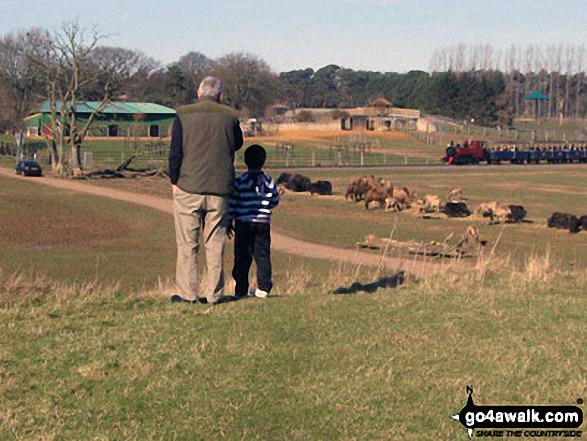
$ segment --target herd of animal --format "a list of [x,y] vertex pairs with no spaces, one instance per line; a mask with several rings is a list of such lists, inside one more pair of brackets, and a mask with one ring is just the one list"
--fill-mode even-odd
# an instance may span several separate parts
[[[349,180],[344,199],[356,202],[363,202],[366,210],[378,207],[387,211],[402,211],[410,209],[417,214],[443,213],[450,218],[464,218],[473,215],[487,218],[489,224],[508,223],[518,223],[524,221],[527,215],[526,209],[522,205],[503,204],[496,201],[484,202],[477,206],[472,213],[468,207],[461,188],[451,188],[444,199],[434,194],[427,194],[422,197],[418,196],[417,191],[410,189],[406,186],[370,175],[365,175]],[[320,180],[313,183],[308,177],[298,174],[282,173],[276,181],[282,195],[286,189],[295,192],[309,192],[313,195],[332,195],[332,182]],[[547,225],[552,228],[567,229],[572,233],[577,233],[582,229],[587,231],[587,215],[581,216],[565,213],[556,212],[547,220]]]
[[[349,181],[345,196],[346,200],[364,201],[365,207],[368,211],[371,207],[379,207],[389,211],[401,211],[410,209],[417,213],[443,213],[450,217],[464,218],[473,214],[466,205],[462,188],[451,188],[444,201],[438,195],[427,194],[420,198],[415,190],[411,190],[403,185],[397,185],[383,179],[377,179],[373,176],[362,176]],[[489,223],[521,222],[526,216],[527,212],[521,205],[507,205],[501,204],[496,201],[481,203],[473,213],[489,219]]]

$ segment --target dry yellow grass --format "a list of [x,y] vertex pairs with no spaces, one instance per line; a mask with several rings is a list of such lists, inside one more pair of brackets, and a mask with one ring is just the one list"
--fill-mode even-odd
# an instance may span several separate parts
[[293,141],[313,141],[326,138],[343,137],[350,137],[358,135],[364,135],[370,138],[378,138],[400,140],[408,140],[413,139],[409,133],[401,132],[375,132],[362,130],[348,131],[330,131],[326,130],[324,131],[280,131],[275,135],[262,138],[263,142],[282,141],[288,140]]

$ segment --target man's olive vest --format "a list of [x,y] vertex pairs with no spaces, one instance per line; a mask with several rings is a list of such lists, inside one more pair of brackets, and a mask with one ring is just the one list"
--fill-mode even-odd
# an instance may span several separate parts
[[234,163],[235,151],[242,146],[242,134],[239,123],[234,110],[227,106],[222,105],[210,98],[203,97],[195,104],[181,107],[176,111],[182,127],[182,147],[183,155],[178,183],[178,187],[187,192],[191,193],[227,196],[233,193],[235,176]]

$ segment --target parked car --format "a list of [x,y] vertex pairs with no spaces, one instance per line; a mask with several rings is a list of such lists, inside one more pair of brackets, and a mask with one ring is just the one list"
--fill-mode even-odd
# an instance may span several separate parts
[[32,176],[42,176],[42,168],[37,162],[33,161],[20,161],[15,167],[15,172],[17,175]]

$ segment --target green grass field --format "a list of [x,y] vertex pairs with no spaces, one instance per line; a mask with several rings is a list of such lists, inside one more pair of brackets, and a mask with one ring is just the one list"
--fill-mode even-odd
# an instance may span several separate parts
[[[584,266],[568,265],[569,260],[536,257],[515,268],[492,270],[488,264],[368,294],[334,295],[329,291],[356,281],[369,282],[376,276],[372,271],[274,254],[276,296],[265,301],[249,299],[213,307],[170,304],[168,297],[175,256],[172,217],[140,207],[2,178],[0,188],[0,439],[312,439],[467,440],[466,430],[448,417],[461,409],[466,402],[465,385],[474,385],[476,404],[543,405],[574,405],[587,391],[586,354],[580,343],[587,330]],[[548,171],[541,176],[511,168],[487,169],[452,169],[441,175],[432,170],[395,170],[386,172],[405,183],[437,190],[452,182],[467,182],[470,186],[466,192],[472,199],[499,188],[507,195],[525,194],[515,185],[544,186],[574,192],[566,196],[542,190],[524,200],[556,204],[572,209],[581,198],[582,170]],[[276,227],[320,241],[338,244],[376,224],[388,234],[394,215],[377,211],[367,213],[354,203],[298,195],[285,198],[276,212]],[[169,185],[163,180],[124,180],[129,190],[166,194]],[[545,243],[548,236],[573,239],[560,247],[581,247],[586,237],[543,229],[532,241]],[[332,178],[337,189],[355,172],[315,170],[307,175]],[[410,218],[398,221],[399,237],[427,233]],[[314,229],[292,223],[286,215],[294,214]],[[327,216],[331,212],[345,214],[336,220]],[[317,232],[331,233],[325,240]]]
[[[276,226],[298,236],[324,243],[333,243],[343,246],[351,246],[369,234],[387,238],[395,228],[395,237],[400,240],[442,241],[450,233],[460,235],[468,225],[478,226],[482,236],[493,246],[501,235],[496,251],[504,255],[511,255],[515,261],[524,262],[529,255],[550,252],[567,265],[580,267],[587,263],[587,233],[572,235],[566,231],[547,229],[546,220],[555,211],[573,213],[577,215],[587,214],[587,169],[583,165],[545,169],[538,167],[530,168],[505,166],[495,167],[450,167],[422,169],[399,168],[366,170],[362,172],[354,170],[306,170],[302,172],[313,180],[331,180],[335,190],[340,195],[333,197],[310,197],[306,194],[287,194],[276,214]],[[482,202],[497,200],[504,203],[523,205],[528,212],[528,223],[489,226],[486,219],[480,218],[426,220],[414,216],[410,211],[399,213],[387,213],[381,210],[366,211],[363,204],[345,201],[343,196],[349,180],[364,173],[382,177],[395,183],[400,183],[418,191],[420,195],[435,194],[443,198],[452,187],[463,188],[468,206],[472,209]]]
[[586,391],[585,356],[580,337],[587,332],[585,302],[585,273],[566,275],[541,271],[479,278],[467,276],[446,277],[369,295],[332,295],[320,289],[294,290],[264,301],[250,299],[214,307],[173,305],[157,291],[132,295],[123,290],[79,289],[2,278],[0,312],[0,439],[309,439],[466,440],[466,430],[448,418],[466,404],[465,385],[473,385],[477,404],[573,405]]
[[[18,272],[30,279],[42,274],[49,280],[80,284],[93,283],[110,286],[117,284],[126,292],[136,292],[169,282],[174,277],[176,253],[175,236],[172,217],[141,206],[59,190],[29,182],[0,177],[0,264],[5,277]],[[321,261],[309,262],[298,257],[274,253],[276,264],[275,278],[285,286],[291,284],[292,274],[303,271],[309,265],[326,276],[336,267],[326,262]],[[232,241],[227,244],[227,268],[232,268]],[[305,280],[308,286],[315,283],[311,280]]]
[[[311,196],[307,193],[285,195],[274,213],[274,228],[301,239],[351,248],[369,234],[388,238],[393,229],[395,239],[406,241],[443,241],[450,233],[459,238],[468,225],[479,227],[482,238],[489,241],[489,247],[503,258],[510,258],[513,264],[522,264],[532,255],[552,254],[554,259],[569,268],[582,267],[587,263],[587,233],[583,232],[573,235],[563,230],[548,229],[545,222],[554,211],[573,213],[577,215],[587,214],[587,168],[583,165],[551,167],[517,167],[505,165],[490,167],[383,168],[359,170],[307,169],[298,171],[314,180],[330,180],[337,194],[332,197]],[[417,190],[419,195],[435,194],[443,198],[452,187],[462,187],[469,207],[473,209],[480,203],[493,200],[524,206],[528,212],[527,223],[489,226],[485,218],[473,217],[462,219],[423,219],[416,216],[409,210],[401,213],[392,213],[377,209],[366,212],[363,204],[343,200],[349,180],[364,174],[372,174]],[[132,179],[126,180],[95,180],[93,184],[111,186],[137,192],[144,192],[163,197],[170,197],[169,185],[165,179]],[[282,171],[296,174],[295,170],[269,170],[275,180]]]

